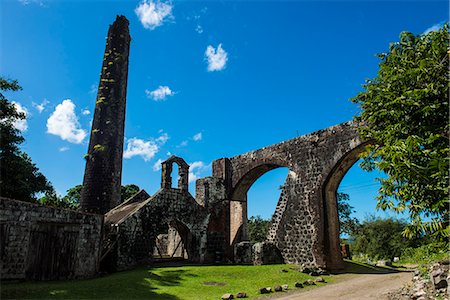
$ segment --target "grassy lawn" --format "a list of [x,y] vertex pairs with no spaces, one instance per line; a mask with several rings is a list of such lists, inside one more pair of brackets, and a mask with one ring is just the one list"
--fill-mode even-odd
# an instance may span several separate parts
[[[78,280],[55,282],[2,282],[1,287],[1,299],[147,299],[163,299],[167,300],[178,299],[220,299],[223,294],[228,293],[236,294],[241,291],[246,292],[250,299],[260,298],[259,288],[285,284],[289,284],[289,289],[296,289],[293,283],[315,278],[295,270],[295,266],[287,265],[264,265],[262,266],[195,266],[173,267],[143,268],[113,274],[98,278],[86,280]],[[331,282],[333,278],[329,276],[322,276],[327,282]],[[283,268],[289,272],[282,272]],[[324,283],[318,283],[319,287]]]

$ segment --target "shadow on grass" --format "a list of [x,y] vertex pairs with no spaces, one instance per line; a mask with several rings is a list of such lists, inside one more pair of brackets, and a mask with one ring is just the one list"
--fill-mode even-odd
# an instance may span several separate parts
[[392,273],[407,272],[409,271],[403,270],[398,269],[400,268],[394,267],[378,267],[367,264],[355,262],[353,261],[345,260],[344,263],[344,269],[339,271],[334,272],[331,274],[346,274],[350,273],[355,274],[385,274]]
[[175,295],[159,291],[160,287],[169,286],[176,286],[181,284],[185,277],[193,277],[198,276],[185,270],[169,270],[155,273],[148,269],[140,269],[116,273],[97,278],[86,280],[54,281],[40,282],[1,282],[1,294],[0,299],[156,299],[175,300],[182,299]]

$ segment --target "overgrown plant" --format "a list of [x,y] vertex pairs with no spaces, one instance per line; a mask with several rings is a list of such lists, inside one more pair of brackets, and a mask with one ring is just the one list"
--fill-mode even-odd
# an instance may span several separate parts
[[374,79],[368,80],[364,86],[365,90],[351,100],[361,106],[361,115],[355,118],[362,123],[359,131],[363,139],[374,141],[362,155],[363,160],[362,167],[367,170],[377,169],[385,173],[388,177],[379,180],[381,184],[379,191],[377,207],[382,209],[408,213],[412,223],[405,227],[403,234],[408,237],[417,236],[430,233],[441,239],[447,238],[449,234],[449,82],[448,74],[449,66],[449,26],[447,22],[440,30],[418,35],[407,32],[401,33],[399,42],[392,43],[388,53],[379,54],[380,62],[378,74]]

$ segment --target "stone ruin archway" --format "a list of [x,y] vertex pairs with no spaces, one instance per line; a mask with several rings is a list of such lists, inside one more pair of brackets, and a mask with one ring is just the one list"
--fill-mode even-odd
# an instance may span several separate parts
[[361,141],[357,132],[357,123],[350,121],[289,140],[230,158],[223,158],[213,162],[213,176],[223,180],[230,211],[229,245],[235,244],[238,229],[246,219],[246,193],[252,184],[263,174],[277,167],[286,167],[290,169],[274,214],[268,236],[268,240],[276,245],[281,252],[285,262],[332,269],[338,269],[343,267],[343,263],[339,248],[339,240],[336,198],[334,194],[340,181],[347,171],[357,160],[357,155],[362,149],[366,142]]
[[337,190],[342,180],[351,167],[359,160],[359,155],[364,149],[369,142],[364,142],[359,145],[345,154],[330,171],[324,183],[322,193],[324,213],[323,222],[324,220],[324,230],[323,234],[324,238],[324,251],[326,258],[326,264],[329,269],[338,269],[342,268],[342,258],[340,250],[339,225],[339,222],[337,206]]
[[275,169],[285,167],[285,166],[272,162],[258,162],[259,165],[247,172],[237,183],[231,194],[230,201],[230,244],[234,245],[239,242],[248,240],[247,225],[248,218],[247,207],[248,207],[247,194],[252,185],[263,175]]

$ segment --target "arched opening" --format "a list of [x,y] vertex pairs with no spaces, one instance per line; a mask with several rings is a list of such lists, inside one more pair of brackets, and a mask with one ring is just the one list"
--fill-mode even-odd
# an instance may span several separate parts
[[188,228],[180,222],[173,220],[162,225],[160,230],[155,239],[152,256],[155,261],[163,262],[178,261],[188,260],[192,258],[191,247],[193,238]]
[[171,156],[168,160],[162,162],[161,183],[161,188],[172,189],[176,188],[184,192],[188,192],[189,170],[189,166],[181,157]]
[[[266,219],[271,219],[274,212],[279,201],[280,195],[282,191],[281,189],[285,182],[289,169],[283,166],[274,164],[265,164],[252,169],[244,176],[240,180],[233,191],[230,203],[230,244],[233,245],[240,242],[249,240],[248,231],[248,222],[249,216],[255,216],[259,214]],[[249,215],[249,195],[252,199],[250,207],[251,210]]]
[[343,268],[344,264],[340,246],[339,218],[338,214],[337,197],[338,188],[342,180],[349,170],[359,159],[359,155],[364,149],[367,143],[364,143],[345,154],[332,169],[327,178],[323,190],[323,197],[324,201],[323,206],[324,210],[323,215],[323,234],[324,252],[326,259],[326,265],[329,270],[338,270]]
[[180,166],[178,164],[174,163],[172,164],[171,179],[171,188],[178,188],[178,183],[180,178],[179,175],[179,170]]

